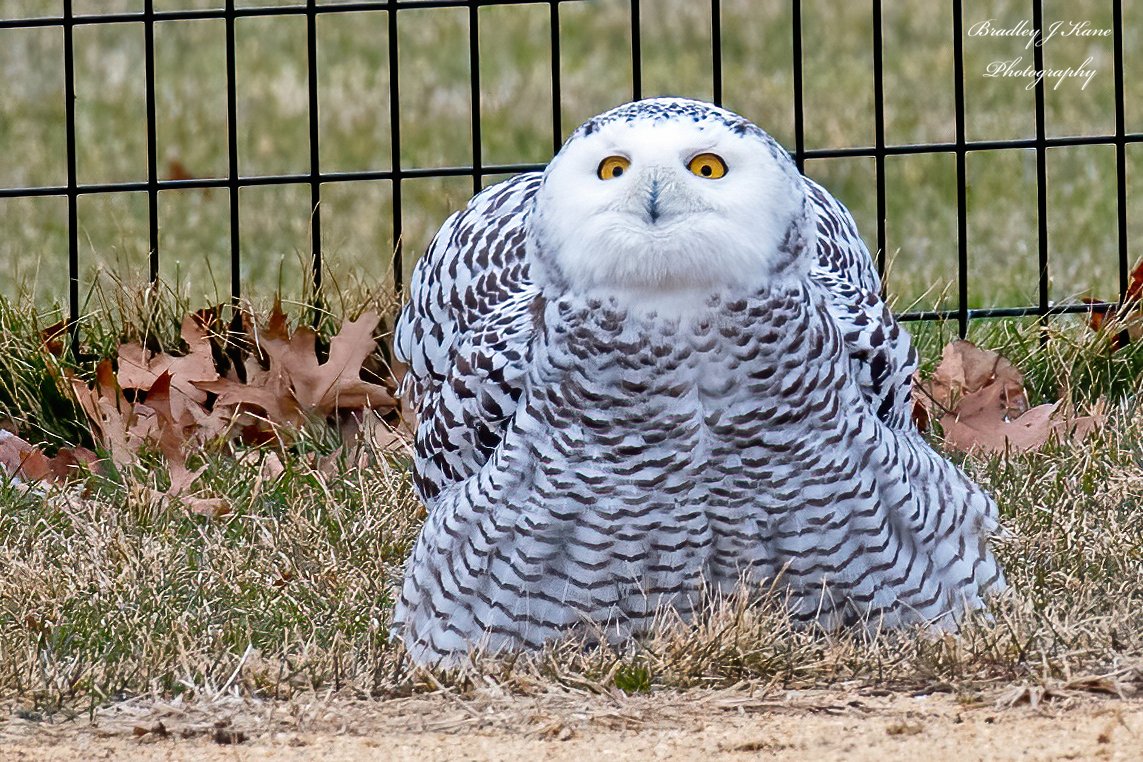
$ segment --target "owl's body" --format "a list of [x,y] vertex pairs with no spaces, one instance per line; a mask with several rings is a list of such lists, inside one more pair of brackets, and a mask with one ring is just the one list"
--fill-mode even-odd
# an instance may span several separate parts
[[[477,646],[495,651],[527,647],[576,633],[618,642],[640,633],[665,606],[687,617],[706,591],[728,593],[743,583],[781,585],[794,619],[834,627],[861,621],[884,627],[911,623],[950,624],[1005,583],[986,542],[996,526],[996,507],[985,493],[930,448],[909,426],[909,386],[916,356],[879,296],[879,281],[848,213],[827,192],[799,175],[781,148],[750,123],[722,110],[688,101],[657,100],[620,108],[581,127],[544,175],[524,175],[484,191],[444,226],[414,274],[412,298],[397,329],[396,350],[410,365],[406,390],[418,407],[415,479],[430,512],[408,566],[393,628],[418,662],[455,662]],[[630,148],[623,171],[605,180],[599,163],[598,208],[580,209],[552,196],[563,177],[622,149],[629,130],[649,130],[662,149]],[[683,162],[709,145],[725,152],[724,175],[743,174],[722,201],[701,196],[715,179],[671,174],[676,143]],[[635,243],[615,238],[628,225]],[[608,141],[594,151],[591,136]]]

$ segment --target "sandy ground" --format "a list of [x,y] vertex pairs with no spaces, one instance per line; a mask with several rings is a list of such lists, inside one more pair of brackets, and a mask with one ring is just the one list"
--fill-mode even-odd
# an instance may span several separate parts
[[973,698],[945,693],[914,695],[876,691],[798,691],[752,695],[744,691],[665,693],[632,697],[548,692],[530,697],[486,696],[476,700],[437,695],[382,701],[311,697],[307,700],[253,703],[230,698],[203,705],[130,703],[71,719],[13,710],[0,725],[0,760],[29,760],[305,760],[613,760],[898,760],[1143,760],[1143,699],[1098,698],[1087,692],[1048,694],[1016,690]]

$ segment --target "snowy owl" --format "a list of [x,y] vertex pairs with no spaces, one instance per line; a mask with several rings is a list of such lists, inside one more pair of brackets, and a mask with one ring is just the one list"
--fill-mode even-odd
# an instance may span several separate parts
[[982,489],[930,448],[910,424],[910,383],[917,360],[909,340],[880,297],[880,281],[848,211],[824,189],[800,174],[787,152],[762,129],[734,113],[691,99],[650,99],[618,107],[579,126],[543,172],[524,174],[484,190],[444,224],[412,275],[411,298],[396,327],[395,352],[409,366],[403,387],[417,412],[414,483],[429,512],[407,566],[391,630],[418,663],[456,664],[477,648],[493,652],[527,649],[569,634],[621,643],[645,630],[664,608],[688,618],[711,591],[727,594],[741,584],[781,585],[793,620],[824,626],[953,626],[1005,582],[988,540],[998,529],[996,505]]

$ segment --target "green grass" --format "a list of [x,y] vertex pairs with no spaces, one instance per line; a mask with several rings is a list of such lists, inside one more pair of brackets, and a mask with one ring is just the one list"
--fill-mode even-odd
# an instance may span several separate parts
[[[212,522],[156,495],[155,461],[47,492],[0,484],[0,697],[42,707],[95,705],[128,695],[212,694],[226,688],[264,697],[333,686],[382,696],[425,685],[399,670],[387,636],[393,586],[421,519],[405,463],[370,448],[350,448],[330,467],[331,435],[315,430],[286,454],[283,476],[262,478],[263,452],[204,452],[203,495],[227,499],[232,513]],[[573,642],[512,664],[485,664],[486,678],[523,687],[536,675],[571,686],[642,691],[754,679],[790,686],[828,685],[845,680],[892,686],[949,682],[959,691],[999,682],[1047,682],[1143,660],[1143,421],[1136,402],[1143,363],[1141,344],[1114,353],[1077,318],[1061,318],[1042,333],[1035,320],[975,322],[969,338],[1003,353],[1025,372],[1033,403],[1069,396],[1081,404],[1108,395],[1109,423],[1097,438],[1022,455],[955,458],[996,496],[1011,536],[997,548],[1015,591],[958,640],[894,634],[875,641],[794,631],[772,610],[729,601],[693,628],[669,623],[632,653],[584,652]],[[179,191],[159,197],[164,287],[145,290],[146,197],[85,196],[79,207],[84,276],[81,375],[128,335],[176,349],[178,317],[187,309],[228,300],[228,199],[222,191]],[[0,202],[0,343],[0,418],[48,448],[91,441],[58,379],[63,364],[39,351],[39,330],[56,321],[66,282],[66,203],[47,198]],[[323,16],[319,22],[323,169],[383,169],[389,166],[387,38],[384,12]],[[486,163],[545,161],[551,151],[547,7],[481,9],[483,158]],[[425,10],[401,14],[402,164],[439,167],[470,161],[467,12]],[[243,174],[307,170],[304,21],[288,18],[239,20],[239,145]],[[1035,163],[1029,151],[972,154],[968,159],[971,306],[1034,302],[1036,266]],[[951,156],[909,156],[886,160],[891,295],[899,308],[955,304],[955,174]],[[140,28],[76,30],[81,182],[141,179],[145,168]],[[221,22],[168,22],[157,28],[160,170],[176,160],[197,176],[222,176],[226,167]],[[1115,193],[1111,150],[1103,147],[1050,150],[1048,204],[1053,298],[1116,294]],[[0,57],[7,89],[0,103],[0,186],[63,182],[62,37],[50,30],[0,31]],[[806,140],[809,147],[873,143],[870,13],[864,4],[803,2],[806,39]],[[885,3],[886,141],[947,141],[953,137],[951,23],[941,3]],[[388,182],[325,185],[323,230],[328,282],[323,330],[367,305],[393,311],[385,279],[393,246]],[[725,102],[793,146],[788,5],[775,0],[723,0]],[[630,96],[628,2],[602,0],[561,6],[563,131]],[[243,280],[256,308],[280,289],[295,320],[307,320],[308,188],[253,188],[241,193]],[[679,0],[643,0],[644,92],[710,97],[709,4]],[[1007,54],[1002,40],[965,40],[969,139],[1027,137],[1034,134],[1031,96],[1012,83],[977,76],[988,61]],[[1086,92],[1067,82],[1046,97],[1049,135],[1111,131],[1110,46],[1072,40],[1048,48],[1049,64],[1095,55],[1099,72]],[[405,246],[415,253],[471,191],[470,180],[406,181]],[[868,242],[876,229],[871,159],[812,161],[807,169],[851,207]],[[1143,145],[1128,148],[1130,245],[1139,247]],[[955,325],[911,325],[926,369],[932,369]],[[1108,2],[1050,0],[1045,15],[1106,23]],[[1141,8],[1125,3],[1129,72],[1143,47]],[[1015,24],[1027,3],[990,1],[968,11]],[[1127,129],[1143,130],[1143,80],[1128,79]],[[0,17],[46,13],[37,1],[0,0]],[[76,2],[78,12],[140,6],[138,0]],[[215,5],[167,0],[159,8]],[[471,676],[448,676],[461,689]]]
[[246,687],[264,694],[330,685],[340,671],[357,683],[392,657],[387,634],[392,580],[409,548],[418,506],[403,469],[373,466],[388,479],[325,473],[298,457],[278,481],[257,480],[260,461],[244,466],[227,457],[212,461],[205,487],[212,495],[228,498],[235,511],[223,522],[208,521],[162,501],[136,485],[148,481],[141,473],[126,475],[124,483],[96,483],[89,494],[57,493],[44,497],[0,486],[1,565],[5,570],[0,642],[2,693],[48,703],[104,702],[120,695],[155,692],[167,695],[220,688],[235,659],[251,648],[268,667]]
[[[322,15],[319,20],[320,161],[325,170],[385,169],[390,167],[388,39],[385,12]],[[400,12],[401,163],[407,167],[437,167],[470,163],[471,98],[468,81],[468,14],[463,8]],[[552,150],[548,8],[537,6],[480,9],[482,158],[485,163],[545,162]],[[243,175],[308,171],[308,144],[304,17],[243,18],[236,22],[239,160]],[[84,183],[145,179],[146,147],[142,26],[123,23],[109,27],[81,26],[76,29],[78,177]],[[970,306],[1033,304],[1037,277],[1036,174],[1032,151],[974,152],[967,161]],[[226,175],[224,24],[219,21],[162,22],[156,29],[159,169],[164,177],[176,161],[197,177]],[[887,158],[887,254],[893,266],[888,289],[899,307],[954,307],[956,274],[956,169],[951,155]],[[1090,294],[1114,299],[1118,290],[1114,150],[1106,146],[1052,149],[1048,154],[1048,224],[1052,300]],[[871,145],[874,141],[871,16],[869,4],[808,1],[804,6],[806,143],[809,148]],[[0,107],[0,186],[64,183],[62,36],[57,29],[0,31],[0,60],[7,89]],[[905,0],[884,6],[886,142],[950,141],[954,138],[951,16],[944,4]],[[726,104],[762,124],[787,146],[793,146],[790,9],[782,0],[723,0],[722,19]],[[560,6],[563,134],[594,114],[631,97],[629,4],[624,0],[594,0]],[[240,194],[242,277],[247,293],[303,298],[309,254],[309,190],[303,186],[245,188]],[[200,303],[223,301],[228,294],[230,233],[227,193],[217,190],[163,192],[159,204],[163,280]],[[66,202],[51,198],[0,200],[0,288],[11,297],[22,288],[45,308],[66,296]],[[323,189],[323,251],[332,288],[351,275],[384,282],[394,244],[389,182],[330,184]],[[643,92],[711,98],[710,4],[685,0],[645,0],[643,6]],[[86,195],[78,206],[84,283],[106,270],[131,283],[147,276],[146,194]],[[968,139],[1034,137],[1033,96],[1018,82],[981,76],[989,61],[1027,53],[1012,39],[965,37]],[[1110,133],[1113,129],[1112,48],[1107,38],[1053,39],[1044,50],[1050,66],[1074,65],[1092,55],[1097,74],[1085,91],[1072,81],[1046,92],[1047,135]],[[455,178],[404,183],[404,243],[409,266],[445,217],[471,194],[471,180]],[[806,169],[851,207],[871,249],[877,228],[872,159],[811,161]],[[1047,2],[1045,19],[1088,19],[1097,28],[1110,25],[1110,2]],[[1028,13],[1026,1],[994,0],[967,9],[966,27],[986,17],[1011,25]],[[1143,144],[1127,147],[1129,219],[1143,219]],[[1124,25],[1127,71],[1137,70],[1143,42],[1143,11],[1127,3]],[[1127,131],[1143,131],[1143,79],[1127,77]],[[34,0],[0,0],[0,17],[55,11]],[[142,7],[139,1],[80,3],[76,12]],[[211,7],[214,0],[169,0],[156,8]],[[1140,226],[1131,225],[1131,251],[1140,250]]]

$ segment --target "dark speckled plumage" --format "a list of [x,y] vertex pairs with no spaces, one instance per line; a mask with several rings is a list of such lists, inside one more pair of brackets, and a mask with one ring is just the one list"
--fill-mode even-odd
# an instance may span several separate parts
[[[802,180],[817,222],[816,258],[807,279],[779,281],[747,294],[714,293],[698,311],[675,317],[630,312],[613,299],[546,293],[530,281],[525,246],[528,214],[543,176],[529,173],[489,188],[446,222],[413,275],[411,297],[397,328],[396,351],[410,366],[405,389],[418,409],[415,484],[430,513],[408,566],[393,629],[418,662],[455,661],[477,645],[495,650],[537,646],[550,638],[591,630],[618,642],[642,630],[662,605],[688,615],[705,587],[727,592],[743,580],[783,582],[794,618],[833,627],[863,620],[886,626],[914,623],[950,624],[1005,583],[986,541],[996,528],[996,507],[990,498],[910,428],[909,391],[916,360],[909,340],[879,296],[880,283],[850,215],[829,193],[808,179]],[[728,118],[697,103],[692,110],[653,103],[628,106],[590,121],[571,137],[591,133],[606,119]],[[738,127],[781,152],[765,133],[743,119]]]

